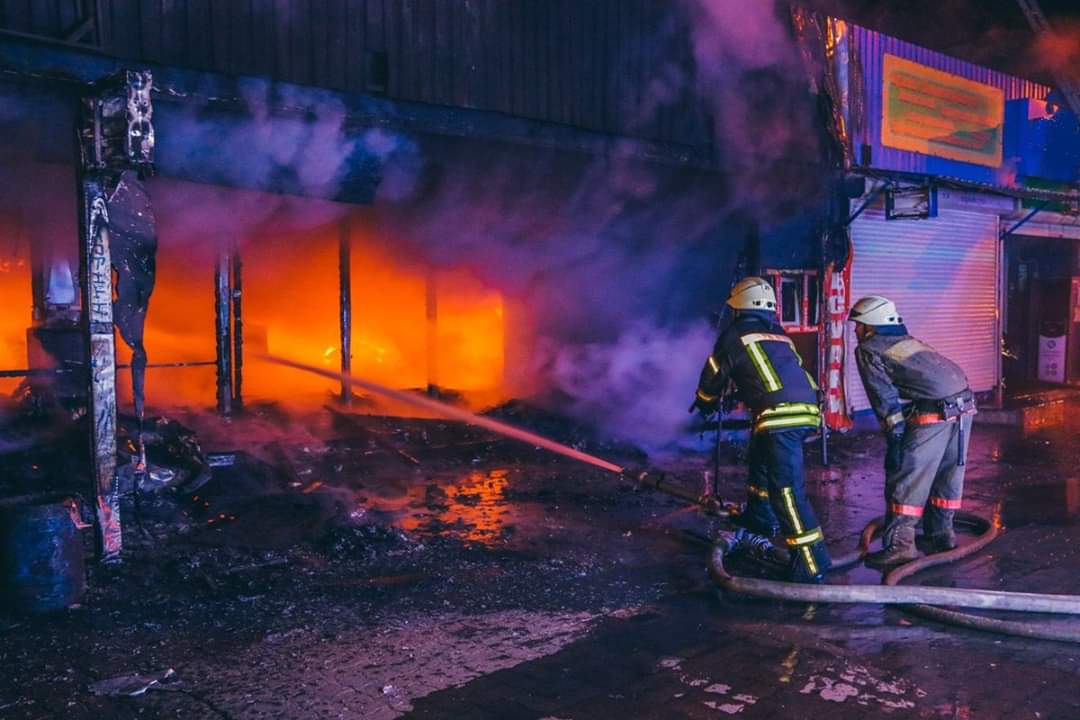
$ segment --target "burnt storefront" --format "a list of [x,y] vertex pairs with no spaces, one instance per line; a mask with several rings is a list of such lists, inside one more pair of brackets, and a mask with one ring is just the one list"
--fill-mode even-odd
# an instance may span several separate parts
[[[768,52],[725,24],[748,16],[697,4],[663,11],[646,2],[581,18],[598,40],[563,47],[566,64],[515,63],[557,17],[490,17],[506,26],[478,58],[451,52],[451,39],[478,30],[466,7],[432,6],[430,15],[346,11],[325,48],[274,47],[271,59],[246,35],[211,35],[204,45],[185,43],[198,4],[164,16],[136,13],[142,23],[159,22],[160,46],[126,34],[129,5],[110,7],[76,43],[10,35],[2,43],[6,178],[0,206],[9,256],[0,291],[14,309],[4,317],[3,386],[17,406],[101,423],[92,435],[102,477],[112,476],[108,438],[119,432],[120,474],[147,471],[143,436],[163,414],[214,409],[225,419],[268,404],[304,412],[339,403],[361,412],[416,414],[416,409],[372,397],[351,385],[264,362],[270,354],[482,410],[524,397],[628,440],[660,446],[686,441],[685,386],[715,330],[708,321],[738,277],[765,272],[780,290],[782,317],[815,375],[824,376],[823,260],[840,256],[841,149],[826,19],[781,5],[761,12]],[[282,15],[274,37],[306,36],[312,16]],[[152,157],[136,158],[137,137],[153,142]],[[614,27],[623,42],[601,42]],[[448,34],[425,35],[427,21]],[[101,498],[119,492],[99,482]],[[418,72],[420,58],[438,72]],[[102,336],[87,344],[87,327]]]

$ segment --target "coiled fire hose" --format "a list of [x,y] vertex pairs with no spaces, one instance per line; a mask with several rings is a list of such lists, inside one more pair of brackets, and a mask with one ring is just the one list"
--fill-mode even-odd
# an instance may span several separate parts
[[[936,606],[946,606],[1035,613],[1080,615],[1080,596],[899,585],[901,581],[927,568],[953,562],[976,553],[997,537],[999,529],[983,518],[969,513],[957,513],[957,523],[973,528],[978,534],[975,540],[950,551],[927,556],[898,567],[885,576],[882,585],[814,585],[734,576],[723,565],[724,556],[733,550],[726,535],[714,544],[709,563],[709,575],[724,591],[764,598],[813,602],[895,604],[916,615],[948,624],[1013,636],[1069,642],[1080,642],[1080,627],[1062,627],[1051,622],[1000,620]],[[883,518],[876,518],[863,530],[858,550],[834,559],[834,570],[858,563],[866,555],[871,541],[883,523]]]
[[[1028,638],[1080,643],[1080,625],[1069,627],[1056,625],[1052,622],[1003,620],[949,609],[944,606],[1033,613],[1080,615],[1080,596],[900,585],[901,581],[925,569],[961,560],[983,549],[999,535],[999,528],[980,516],[959,511],[954,519],[957,525],[972,530],[976,535],[975,539],[950,551],[929,555],[897,567],[886,574],[881,585],[817,585],[735,576],[726,570],[723,559],[734,550],[735,535],[725,533],[713,543],[709,563],[709,574],[717,585],[728,592],[762,598],[808,602],[894,604],[913,614],[947,624],[1001,634]],[[646,471],[628,474],[643,486],[699,505],[712,514],[727,518],[731,513],[716,497],[697,494],[666,479],[663,473]],[[878,516],[864,527],[857,550],[833,557],[832,569],[837,570],[856,565],[864,559],[874,538],[880,533],[885,518]]]

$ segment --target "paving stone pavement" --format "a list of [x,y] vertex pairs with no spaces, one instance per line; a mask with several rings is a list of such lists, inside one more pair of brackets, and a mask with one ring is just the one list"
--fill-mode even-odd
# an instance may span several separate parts
[[[0,632],[0,718],[397,718],[564,720],[654,718],[1079,718],[1080,714],[1080,647],[1003,638],[922,622],[895,609],[778,603],[719,596],[705,575],[704,548],[687,539],[711,532],[716,523],[668,497],[637,491],[610,476],[513,448],[439,465],[410,448],[427,465],[424,473],[379,486],[380,479],[361,476],[363,517],[403,528],[379,535],[370,524],[342,530],[303,515],[310,538],[288,527],[288,547],[254,551],[241,531],[248,516],[254,538],[274,532],[265,514],[250,513],[216,546],[181,538],[142,547],[121,569],[93,570],[93,592],[84,607],[51,618],[3,620]],[[1007,531],[985,551],[962,564],[928,571],[914,582],[963,587],[1074,592],[1080,561],[1080,451],[1069,434],[1022,438],[1006,431],[977,428],[969,469],[968,508],[1003,522]],[[850,548],[865,522],[882,511],[879,439],[852,437],[837,441],[832,467],[811,466],[809,488],[831,545]],[[95,680],[173,668],[177,680],[135,697],[101,697],[87,690]],[[674,478],[689,485],[700,484],[705,455],[671,459]],[[721,479],[726,497],[738,497],[742,468],[728,454]],[[830,583],[879,582],[879,574],[860,568],[830,577]],[[323,506],[292,504],[278,523]],[[347,478],[327,496],[339,502],[351,480]]]

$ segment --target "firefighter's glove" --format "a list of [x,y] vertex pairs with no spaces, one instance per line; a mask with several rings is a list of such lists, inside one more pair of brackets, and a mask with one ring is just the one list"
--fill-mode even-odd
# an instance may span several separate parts
[[903,448],[904,426],[902,422],[891,430],[887,437],[887,443],[885,459],[885,469],[886,473],[894,473],[900,470],[903,458]]

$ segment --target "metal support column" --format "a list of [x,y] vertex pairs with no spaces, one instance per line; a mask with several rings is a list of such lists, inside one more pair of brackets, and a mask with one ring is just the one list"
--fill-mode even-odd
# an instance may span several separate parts
[[351,215],[347,214],[341,221],[339,228],[339,297],[340,319],[340,349],[342,378],[341,383],[341,402],[348,407],[352,404],[351,367],[352,308],[351,297]]
[[232,408],[231,341],[231,319],[229,255],[223,248],[218,255],[215,271],[215,327],[217,375],[217,409],[220,414],[226,416],[231,414]]
[[438,305],[436,272],[430,268],[426,276],[426,344],[427,366],[427,391],[429,395],[437,395],[439,383],[438,376],[438,343],[437,339],[438,327]]
[[114,289],[108,206],[110,194],[118,186],[121,173],[131,170],[148,173],[152,170],[154,139],[151,96],[152,77],[150,72],[123,71],[90,86],[82,99],[77,131],[78,148],[77,167],[79,207],[79,232],[81,316],[88,362],[87,389],[87,409],[90,425],[91,470],[96,513],[98,555],[106,562],[120,561],[122,549],[122,534],[119,489],[116,472],[116,366],[113,315]]
[[103,174],[91,171],[83,174],[79,187],[81,200],[80,239],[82,314],[86,333],[90,375],[89,380],[88,411],[91,427],[91,455],[98,530],[97,547],[99,556],[106,561],[119,561],[122,548],[122,537],[119,490],[116,472],[116,367],[113,322],[113,288],[111,255],[109,243],[107,199]]
[[242,390],[243,380],[243,331],[242,308],[242,262],[238,246],[234,245],[231,257],[231,264],[232,278],[231,295],[233,315],[233,371],[232,400],[233,410],[238,411],[242,408],[243,402]]

